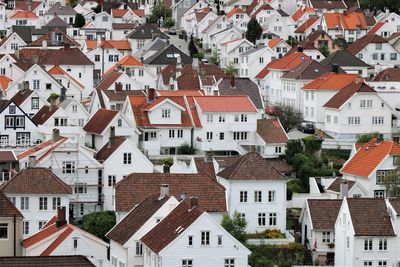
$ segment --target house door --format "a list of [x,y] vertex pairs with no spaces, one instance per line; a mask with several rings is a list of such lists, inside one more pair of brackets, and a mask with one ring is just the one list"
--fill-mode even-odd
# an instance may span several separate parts
[[304,231],[303,235],[304,245],[308,244],[307,243],[307,225],[304,226]]

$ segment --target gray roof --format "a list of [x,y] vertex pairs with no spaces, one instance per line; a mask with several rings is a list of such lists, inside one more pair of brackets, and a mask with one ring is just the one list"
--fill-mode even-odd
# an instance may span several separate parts
[[307,60],[286,73],[280,78],[284,79],[288,79],[309,80],[313,80],[331,70],[327,67],[322,65],[318,62],[314,60]]
[[147,23],[134,30],[126,36],[126,38],[133,39],[152,39],[156,36],[167,40],[168,36],[162,32],[153,24]]
[[167,45],[166,41],[165,40],[158,37],[155,38],[157,39],[155,39],[150,43],[148,48],[145,49],[147,50],[159,50],[164,49]]
[[165,49],[161,50],[148,58],[144,60],[144,64],[157,65],[167,65],[176,64],[176,57],[171,55],[179,54],[181,58],[182,65],[192,64],[193,59],[177,48],[173,45],[172,44],[165,48]]
[[232,78],[228,77],[227,78],[223,78],[219,84],[218,83],[219,93],[221,95],[247,95],[258,109],[263,109],[263,104],[260,92],[258,85],[253,82],[248,78],[235,78],[235,86],[231,88],[231,79]]
[[240,54],[242,56],[246,56],[251,54],[255,52],[265,48],[265,46],[257,46],[255,47],[254,47]]
[[60,107],[64,109],[65,110],[68,106],[68,105],[74,100],[70,98],[66,98],[60,103]]
[[55,15],[75,15],[76,13],[76,12],[72,7],[68,5],[64,6],[62,6],[60,2],[56,2],[47,12],[46,14]]
[[341,50],[332,54],[320,62],[323,66],[330,67],[335,63],[342,67],[349,66],[365,67],[369,67],[370,66],[349,52],[345,50]]
[[49,21],[45,26],[56,27],[69,27],[69,24],[68,24],[57,15],[55,15],[54,18]]
[[277,9],[276,11],[283,17],[289,17],[289,16],[286,12],[281,9]]
[[16,33],[28,44],[32,42],[32,26],[19,26],[13,25],[12,28],[12,32],[14,32]]

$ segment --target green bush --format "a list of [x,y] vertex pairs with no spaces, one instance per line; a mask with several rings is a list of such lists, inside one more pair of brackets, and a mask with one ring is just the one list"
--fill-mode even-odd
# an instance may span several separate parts
[[304,144],[305,149],[305,154],[309,156],[313,156],[321,149],[323,140],[322,139],[318,139],[314,136],[309,136],[302,139]]
[[172,157],[168,157],[163,159],[162,160],[162,164],[168,166],[172,166],[174,161],[173,162],[173,158]]
[[286,161],[290,164],[294,161],[293,160],[294,155],[301,153],[304,151],[303,145],[301,141],[302,140],[289,140],[287,144],[287,147],[285,153],[285,157]]
[[103,211],[101,212],[94,212],[83,216],[82,221],[82,229],[106,241],[108,240],[105,236],[107,232],[111,230],[111,229],[116,223],[116,216],[114,211]]
[[374,132],[366,134],[361,134],[357,136],[357,143],[366,143],[370,141],[371,139],[375,138],[379,138],[380,134],[379,132]]
[[249,265],[253,267],[272,267],[276,266],[283,267],[295,265],[303,265],[304,260],[306,251],[305,247],[299,243],[292,243],[285,245],[250,245],[246,246],[253,252],[249,257]]
[[175,25],[175,21],[173,19],[168,17],[168,18],[165,19],[163,23],[163,26],[166,28],[170,28],[174,26]]
[[302,181],[295,179],[297,180],[291,180],[287,183],[287,187],[294,193],[306,193],[307,191],[303,186],[301,182]]
[[197,52],[199,53],[193,54],[193,58],[197,58],[201,61],[204,57],[204,53],[201,52]]
[[192,147],[186,142],[185,143],[181,145],[178,149],[179,153],[183,155],[193,155],[195,153],[195,149]]
[[59,98],[59,94],[55,93],[51,93],[49,97],[47,99],[48,102],[51,103],[58,99]]
[[235,212],[232,218],[227,214],[224,214],[221,226],[240,242],[244,244],[246,243],[246,231],[245,231],[247,223],[245,219],[241,218],[239,213]]

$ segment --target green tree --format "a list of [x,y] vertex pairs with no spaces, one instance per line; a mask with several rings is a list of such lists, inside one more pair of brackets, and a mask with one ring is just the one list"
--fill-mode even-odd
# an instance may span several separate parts
[[193,34],[190,39],[190,41],[188,45],[188,49],[191,57],[193,57],[194,54],[198,54],[198,50],[195,44],[193,36]]
[[385,176],[383,180],[383,185],[385,186],[387,197],[396,198],[400,198],[400,161],[398,157],[395,157],[395,164],[397,165],[395,169]]
[[116,216],[114,211],[102,211],[100,212],[94,212],[83,216],[82,221],[82,229],[106,241],[108,240],[105,236],[108,231],[116,224]]
[[293,107],[284,105],[278,105],[273,108],[271,115],[277,117],[280,121],[285,131],[287,132],[293,129],[303,122],[303,117],[302,113],[294,109]]
[[212,50],[212,55],[210,59],[213,64],[218,66],[220,63],[220,52],[219,54],[218,48],[217,50],[216,48]]
[[234,64],[235,63],[230,62],[226,68],[225,67],[225,71],[226,75],[230,76],[235,75],[238,73],[238,69],[237,68]]
[[319,48],[319,50],[324,57],[327,57],[331,54],[329,48],[327,46],[323,46]]
[[77,13],[75,17],[75,21],[73,25],[76,28],[80,28],[84,26],[86,22],[84,16],[82,14],[78,13]]
[[246,38],[251,42],[255,44],[256,40],[259,39],[262,34],[262,30],[263,31],[261,26],[255,18],[252,18],[248,23],[247,25]]
[[175,24],[175,22],[172,18],[168,17],[164,20],[163,26],[167,28],[170,28],[174,26]]
[[293,162],[293,158],[296,154],[303,153],[304,150],[303,145],[301,140],[289,140],[287,144],[287,147],[285,153],[285,158],[287,162],[287,163],[291,164]]
[[221,226],[226,230],[234,237],[239,241],[244,244],[245,244],[246,240],[246,231],[245,231],[247,223],[245,219],[240,217],[239,213],[235,211],[235,212],[232,218],[229,215],[225,214],[222,221]]
[[55,93],[51,93],[49,97],[48,96],[47,100],[49,103],[53,103],[55,101],[59,98],[59,94]]
[[357,135],[357,143],[362,143],[360,144],[366,143],[373,139],[373,138],[377,138],[378,139],[380,135],[379,132],[374,132],[370,133]]
[[386,7],[387,8],[392,12],[399,12],[400,10],[400,1],[396,0],[360,0],[360,5],[362,9],[366,9],[378,11],[379,10],[384,11]]
[[100,5],[98,5],[94,8],[91,9],[97,14],[101,12],[102,8],[102,6]]
[[178,149],[180,154],[187,155],[193,155],[195,151],[195,150],[192,146],[191,147],[189,143],[186,142],[181,145],[180,146]]
[[168,18],[170,18],[172,14],[171,9],[167,8],[166,7],[163,1],[159,1],[154,5],[151,13],[148,19],[148,22],[151,23],[157,23],[162,16],[164,20],[164,21]]

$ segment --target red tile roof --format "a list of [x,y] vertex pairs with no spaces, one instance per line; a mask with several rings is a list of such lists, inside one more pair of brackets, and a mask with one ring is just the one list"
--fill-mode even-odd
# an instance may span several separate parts
[[268,70],[268,65],[266,65],[255,77],[255,79],[264,79],[270,72],[269,68]]
[[154,252],[158,253],[179,236],[183,232],[203,214],[202,210],[196,207],[191,207],[188,201],[183,201],[174,209],[160,222],[151,230],[145,235],[141,239],[142,242]]
[[116,18],[121,18],[129,11],[126,9],[112,9],[111,12],[112,16]]
[[366,84],[362,82],[357,82],[357,81],[351,83],[335,94],[329,101],[325,103],[323,107],[329,108],[338,109],[346,103],[354,94],[359,93],[371,93],[376,94],[376,91]]
[[277,45],[282,41],[285,41],[281,38],[275,38],[271,39],[268,43],[268,46],[271,48],[275,47]]
[[231,165],[227,167],[217,174],[217,176],[230,180],[287,180],[284,176],[256,152],[251,152],[240,157]]
[[109,158],[126,140],[124,137],[120,136],[116,136],[112,142],[109,141],[103,145],[103,147],[96,153],[94,157],[97,161],[102,162],[103,162]]
[[280,119],[263,119],[261,120],[257,120],[257,132],[262,139],[268,144],[285,143],[289,142],[288,141],[288,137],[285,132],[279,120]]
[[342,173],[366,178],[372,173],[383,160],[387,155],[400,155],[400,145],[392,141],[384,140],[378,143],[376,139],[374,139],[369,142],[361,147],[351,159],[345,164],[341,170]]
[[107,76],[108,75],[113,71],[117,71],[119,66],[130,67],[141,67],[145,65],[142,63],[132,55],[127,55],[121,59],[114,65],[108,70],[103,74],[103,76]]
[[271,69],[278,70],[287,71],[299,65],[303,62],[310,59],[311,58],[302,52],[297,52],[297,51],[290,54],[288,54],[281,58],[273,61],[267,65],[269,70],[273,70]]
[[110,68],[111,72],[107,71],[107,73],[104,73],[103,76],[102,80],[100,82],[96,87],[96,89],[104,91],[104,90],[108,90],[112,85],[114,85],[123,73],[119,71],[117,71],[113,69],[111,70]]
[[102,133],[111,122],[117,115],[118,114],[118,110],[109,110],[101,108],[89,119],[89,121],[84,125],[83,130],[89,133],[102,134]]
[[361,77],[357,74],[340,74],[332,72],[328,72],[311,82],[307,84],[302,88],[305,90],[336,90],[334,91],[340,90],[352,82]]
[[23,216],[20,212],[15,206],[7,197],[1,190],[0,192],[0,218],[2,219],[6,218],[11,217],[11,218],[15,216],[18,218],[23,218]]
[[380,36],[379,36],[375,34],[368,34],[358,39],[347,48],[347,51],[354,55],[355,55],[359,52],[369,44],[380,43],[387,43],[387,41]]
[[65,183],[59,178],[50,170],[45,168],[26,168],[19,172],[12,178],[8,181],[0,185],[0,189],[3,193],[10,194],[49,194],[53,195],[58,194],[72,194],[72,190],[70,186]]
[[7,91],[9,85],[12,81],[11,79],[6,76],[2,75],[0,75],[0,84],[2,89],[4,93],[4,95]]
[[85,86],[72,76],[67,72],[65,71],[60,67],[55,65],[48,71],[49,74],[53,76],[66,76],[68,80],[69,79],[72,80],[79,86],[81,90],[84,89]]
[[226,15],[228,18],[232,17],[234,14],[245,13],[242,9],[238,7],[235,7],[231,9]]
[[116,211],[128,211],[151,195],[159,194],[160,190],[160,185],[165,184],[169,184],[169,191],[170,195],[180,199],[182,194],[186,194],[188,196],[196,196],[199,200],[199,207],[209,212],[221,212],[226,211],[226,207],[225,188],[211,177],[203,174],[184,174],[162,173],[132,173],[116,184],[115,189]]
[[66,227],[64,231],[50,244],[50,246],[45,249],[40,255],[41,256],[50,256],[53,251],[74,231],[75,230],[71,227]]
[[[18,154],[17,159],[19,160],[23,159],[40,151],[43,150],[48,149],[45,151],[49,151],[53,150],[59,146],[67,140],[69,138],[64,137],[60,137],[60,139],[54,143],[52,139],[50,139],[25,151]],[[37,159],[37,161],[40,161],[45,155],[44,153],[44,155]]]
[[68,256],[62,255],[64,256],[28,256],[6,257],[0,257],[0,266],[7,267],[55,267],[53,266],[62,267],[96,267],[87,257],[81,255],[79,256],[74,255]]
[[335,229],[335,225],[339,211],[341,207],[342,203],[342,199],[308,199],[307,202],[311,219],[313,230],[321,231],[322,230],[327,231]]
[[17,12],[13,14],[10,18],[11,19],[38,19],[38,17],[34,12],[28,11],[17,11]]
[[379,22],[378,22],[369,30],[368,34],[374,34],[386,23],[381,21]]
[[25,89],[26,90],[21,90],[17,91],[17,92],[10,100],[16,104],[16,105],[21,106],[22,102],[23,104],[33,92],[33,90]]
[[326,13],[322,15],[325,17],[326,24],[328,29],[335,29],[337,28],[347,30],[357,30],[357,26],[358,27],[362,30],[366,30],[367,29],[367,25],[364,14],[361,12],[348,12],[344,13]]
[[260,6],[252,15],[252,17],[256,17],[261,11],[266,10],[275,10],[268,4],[264,4]]
[[32,121],[37,125],[43,125],[46,121],[50,119],[53,114],[59,109],[59,107],[55,105],[51,105],[49,106],[45,105],[32,117]]
[[183,96],[203,96],[204,94],[199,90],[178,90],[174,91],[168,90],[158,90],[157,93],[160,96],[164,97]]
[[318,21],[319,17],[315,16],[314,16],[312,17],[311,17],[307,20],[294,31],[296,33],[306,33],[304,32],[308,29]]
[[198,104],[202,112],[257,112],[257,110],[253,103],[248,96],[203,96],[201,97],[194,97],[195,102]]
[[299,20],[303,15],[307,13],[312,14],[310,13],[315,13],[315,9],[314,9],[310,7],[299,7],[299,9],[293,14],[292,18],[295,22]]
[[145,15],[145,10],[141,9],[137,9],[133,10],[133,12],[134,13],[138,16],[140,17],[144,17]]

